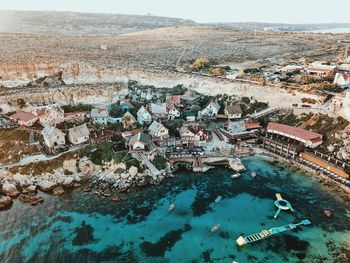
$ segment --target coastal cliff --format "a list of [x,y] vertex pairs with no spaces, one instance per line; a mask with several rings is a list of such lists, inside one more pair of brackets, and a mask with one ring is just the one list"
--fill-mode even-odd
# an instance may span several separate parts
[[14,65],[10,65],[4,64],[0,65],[0,72],[1,78],[0,85],[7,87],[14,87],[20,83],[25,84],[44,76],[50,76],[60,74],[62,81],[67,85],[72,85],[71,89],[75,89],[77,85],[92,84],[96,86],[96,91],[98,91],[97,85],[116,83],[127,83],[128,80],[134,80],[138,82],[142,85],[151,85],[157,87],[171,87],[182,84],[200,93],[213,95],[225,93],[229,95],[245,96],[254,98],[259,101],[267,102],[271,105],[281,105],[290,106],[293,104],[302,104],[301,98],[308,98],[313,99],[320,103],[324,98],[320,95],[304,93],[292,91],[275,86],[266,86],[250,83],[246,83],[191,74],[165,71],[150,71],[128,68],[116,68],[98,67],[85,63],[66,63],[68,64],[52,63],[48,64],[36,63],[30,65],[21,63]]

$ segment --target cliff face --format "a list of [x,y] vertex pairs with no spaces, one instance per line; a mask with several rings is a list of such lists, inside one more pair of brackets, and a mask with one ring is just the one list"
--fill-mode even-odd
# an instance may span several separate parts
[[26,84],[32,81],[45,76],[49,76],[56,75],[63,70],[64,66],[58,62],[48,62],[50,63],[42,62],[34,62],[30,63],[18,63],[8,64],[4,63],[0,64],[0,86],[10,87],[14,87],[20,85]]
[[25,101],[26,105],[24,108],[34,105],[38,105],[58,103],[62,105],[83,103],[90,104],[101,104],[99,105],[108,104],[117,101],[119,92],[124,86],[121,84],[115,84],[111,85],[98,85],[100,86],[92,85],[66,86],[55,88],[31,88],[30,92],[27,90],[17,90],[12,93],[5,96],[0,96],[0,108],[3,113],[19,110],[21,107],[20,101]]
[[[88,84],[97,87],[90,91],[95,92],[90,95],[83,95],[86,97],[84,102],[89,103],[91,96],[98,95],[103,89],[101,85],[117,83],[127,83],[128,80],[134,80],[144,85],[152,85],[156,87],[171,87],[182,84],[201,93],[214,95],[224,93],[232,95],[252,97],[260,101],[267,102],[271,105],[281,105],[290,106],[294,104],[302,105],[301,98],[311,98],[320,101],[324,98],[317,95],[292,92],[277,87],[265,86],[236,82],[208,77],[186,74],[162,71],[149,71],[126,68],[115,68],[97,67],[84,63],[66,63],[68,64],[53,63],[47,64],[39,63],[30,65],[25,64],[7,65],[0,67],[0,73],[2,77],[0,84],[9,86],[14,85],[19,82],[23,83],[27,83],[31,80],[47,75],[51,75],[60,73],[63,82],[67,85],[84,85]],[[75,88],[67,87],[72,96],[79,96],[79,91]],[[43,96],[44,101],[53,98],[50,96]],[[23,86],[23,93],[27,88]]]

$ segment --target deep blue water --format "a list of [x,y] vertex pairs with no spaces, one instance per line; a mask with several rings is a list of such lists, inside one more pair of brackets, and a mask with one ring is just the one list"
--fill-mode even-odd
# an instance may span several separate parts
[[[197,174],[182,172],[160,185],[133,190],[125,195],[125,199],[117,203],[97,197],[92,193],[73,192],[61,197],[45,195],[45,202],[41,205],[33,207],[16,202],[10,210],[0,212],[0,262],[175,262],[261,262],[347,262],[350,257],[350,210],[347,204],[335,198],[311,175],[303,174],[285,165],[260,157],[250,157],[243,160],[248,170],[238,179],[231,179],[229,170],[223,168],[210,171],[204,174]],[[235,239],[243,233],[250,234],[268,228],[298,221],[305,218],[310,219],[312,225],[276,236],[239,249],[235,245]],[[275,192],[279,192],[296,208],[294,213],[282,212],[277,220],[273,219]],[[322,213],[324,209],[332,209],[335,217],[325,218]],[[210,233],[208,228],[217,223],[222,226],[218,232]],[[173,202],[177,206],[171,214],[167,212],[168,207]],[[257,177],[253,179],[249,176],[252,170],[257,170]],[[218,194],[223,197],[220,203],[213,203]]]

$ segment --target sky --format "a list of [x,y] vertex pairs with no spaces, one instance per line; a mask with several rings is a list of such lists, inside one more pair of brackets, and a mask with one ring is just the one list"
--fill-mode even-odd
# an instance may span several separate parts
[[150,14],[159,16],[176,17],[180,18],[191,19],[197,22],[256,22],[289,23],[330,23],[334,22],[343,23],[350,23],[350,0],[337,0],[336,2],[321,0],[240,0],[136,0],[0,0],[0,10],[39,10],[62,11],[129,14],[143,15]]

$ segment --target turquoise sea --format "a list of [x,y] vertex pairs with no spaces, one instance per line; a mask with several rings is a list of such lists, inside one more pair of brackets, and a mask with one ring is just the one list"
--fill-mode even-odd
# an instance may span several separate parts
[[[110,200],[76,190],[61,197],[45,195],[45,202],[41,205],[33,207],[16,201],[11,209],[0,212],[0,261],[8,263],[17,262],[75,262],[231,262],[325,262],[350,262],[350,206],[334,196],[338,193],[331,193],[313,176],[300,172],[282,163],[261,157],[247,157],[243,161],[248,170],[238,179],[229,178],[232,172],[222,167],[203,174],[184,172],[178,172],[175,178],[169,179],[161,185],[132,190],[124,196],[123,200],[116,203]],[[249,234],[276,226],[298,221],[308,218],[313,224],[240,248],[235,247],[235,239],[243,233]],[[281,212],[278,219],[273,219],[275,208],[273,203],[277,192],[292,203],[296,212]],[[334,213],[333,218],[324,218],[323,209],[331,209]],[[215,224],[221,224],[219,231],[212,233],[208,230]],[[168,213],[168,208],[171,203],[177,205],[173,212]],[[252,170],[257,171],[257,176],[253,179],[249,176]],[[213,202],[219,194],[223,199],[218,203]]]

